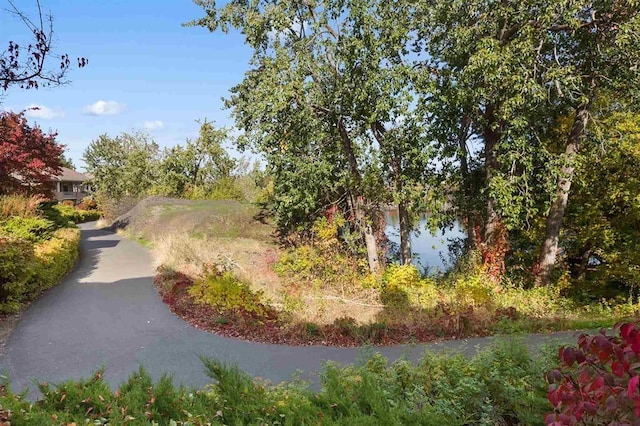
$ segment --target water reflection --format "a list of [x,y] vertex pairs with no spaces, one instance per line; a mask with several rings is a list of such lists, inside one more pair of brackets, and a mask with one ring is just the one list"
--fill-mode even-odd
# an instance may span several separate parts
[[[412,235],[412,241],[413,263],[421,270],[428,268],[429,273],[435,273],[438,271],[444,271],[445,267],[443,259],[447,259],[448,249],[448,239],[464,237],[464,231],[457,222],[451,230],[437,231],[436,234],[432,234],[426,229],[427,219],[427,215],[422,215],[420,222],[416,228],[417,232]],[[400,241],[399,232],[399,223],[397,210],[388,210],[385,214],[386,224],[385,233],[391,242],[399,245]]]

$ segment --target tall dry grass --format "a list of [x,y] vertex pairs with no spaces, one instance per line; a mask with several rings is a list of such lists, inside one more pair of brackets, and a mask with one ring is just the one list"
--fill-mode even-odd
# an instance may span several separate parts
[[175,232],[166,232],[155,237],[152,241],[152,252],[155,266],[167,266],[195,278],[202,274],[207,268],[214,268],[231,271],[239,278],[251,284],[253,290],[261,290],[273,302],[278,303],[281,298],[279,290],[281,286],[279,278],[272,270],[269,257],[275,257],[268,254],[276,249],[269,244],[254,239],[240,238],[229,239],[225,238],[213,238],[209,237],[197,238],[176,230]]
[[16,216],[28,218],[37,216],[37,206],[45,199],[40,196],[9,195],[8,195],[2,195],[0,198],[0,220],[4,220]]

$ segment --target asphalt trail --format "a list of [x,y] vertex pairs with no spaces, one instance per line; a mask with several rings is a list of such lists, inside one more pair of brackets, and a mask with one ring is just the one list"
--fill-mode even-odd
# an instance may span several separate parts
[[[114,389],[142,364],[156,380],[164,373],[172,374],[175,382],[199,388],[212,381],[204,374],[200,356],[214,357],[237,365],[250,374],[277,383],[290,379],[296,371],[304,378],[315,381],[323,363],[328,360],[344,363],[356,362],[369,352],[378,351],[392,360],[403,356],[416,361],[425,350],[446,350],[471,354],[491,343],[492,338],[442,342],[423,345],[357,349],[316,346],[295,347],[247,342],[222,337],[196,329],[173,315],[160,299],[152,282],[154,272],[149,251],[139,244],[108,231],[95,229],[95,223],[81,225],[82,233],[80,260],[75,270],[66,277],[61,284],[47,292],[29,307],[8,341],[6,351],[0,360],[0,373],[9,377],[12,389],[17,392],[29,387],[31,399],[38,395],[32,379],[54,383],[66,380],[87,377],[101,367],[105,368],[105,378]],[[527,335],[527,343],[534,348],[551,339],[570,339],[575,333],[567,332],[549,336]]]

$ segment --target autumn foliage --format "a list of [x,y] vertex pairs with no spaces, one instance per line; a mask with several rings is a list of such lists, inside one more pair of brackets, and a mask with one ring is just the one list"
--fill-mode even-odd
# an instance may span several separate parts
[[37,193],[47,193],[51,188],[51,176],[57,175],[61,170],[61,164],[60,160],[64,147],[55,141],[56,133],[45,133],[37,126],[30,126],[23,112],[19,113],[9,112],[1,112],[0,120],[0,194],[5,194],[18,192]]
[[615,329],[619,335],[612,336],[603,331],[596,335],[581,335],[578,340],[578,347],[562,347],[559,351],[561,362],[561,368],[547,373],[550,384],[548,395],[549,400],[556,410],[545,417],[545,424],[552,426],[605,424],[618,425],[640,425],[640,330],[637,323],[616,324]]

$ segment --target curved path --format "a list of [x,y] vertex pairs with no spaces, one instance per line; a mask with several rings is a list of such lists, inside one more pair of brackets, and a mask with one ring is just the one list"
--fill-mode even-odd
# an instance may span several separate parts
[[[14,392],[31,387],[30,397],[37,396],[32,383],[33,379],[55,383],[67,379],[86,377],[101,367],[105,367],[105,377],[112,386],[117,386],[142,364],[156,380],[163,372],[173,374],[175,382],[200,388],[211,381],[204,373],[199,356],[214,357],[238,365],[253,376],[261,377],[277,383],[289,379],[298,370],[304,378],[314,379],[324,361],[355,362],[364,351],[360,349],[313,346],[309,347],[295,347],[245,342],[218,336],[196,329],[173,315],[160,299],[153,284],[153,269],[150,253],[142,246],[108,231],[97,230],[92,223],[82,225],[81,257],[77,268],[59,285],[46,293],[28,308],[7,343],[6,353],[0,359],[0,372],[9,376]],[[425,349],[445,349],[470,353],[490,343],[491,339],[471,339],[423,345],[374,348],[392,360],[405,355],[415,361]],[[538,345],[548,337],[530,335],[527,340],[533,345]],[[574,334],[570,332],[556,335],[566,339]]]

